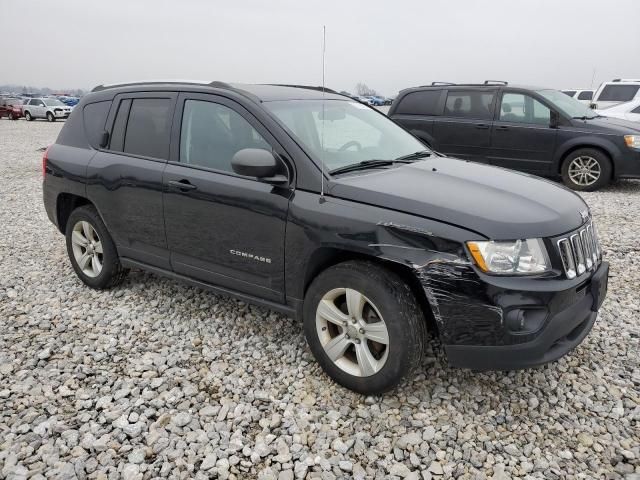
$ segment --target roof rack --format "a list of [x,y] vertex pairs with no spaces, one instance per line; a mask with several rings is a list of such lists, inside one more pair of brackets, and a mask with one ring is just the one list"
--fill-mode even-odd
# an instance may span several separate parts
[[495,80],[485,80],[484,83],[484,85],[496,84],[503,85],[508,85],[508,83],[507,81]]
[[640,82],[640,79],[633,79],[616,78],[611,81],[617,83],[636,82]]
[[320,86],[297,85],[293,84],[266,84],[264,85],[276,86],[296,88],[306,89],[318,91],[328,93],[341,95],[341,94],[332,89]]
[[455,83],[449,82],[437,81],[435,81],[431,83],[431,86],[442,85],[456,85]]
[[101,91],[113,88],[117,88],[140,85],[152,85],[175,84],[192,84],[209,86],[219,88],[226,88],[230,89],[234,87],[224,82],[218,81],[183,80],[175,79],[170,80],[161,80],[139,81],[135,81],[113,84],[102,84],[95,87],[90,91],[93,92]]

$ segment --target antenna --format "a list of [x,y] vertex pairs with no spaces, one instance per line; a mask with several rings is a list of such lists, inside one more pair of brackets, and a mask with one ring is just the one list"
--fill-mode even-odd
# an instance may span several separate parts
[[323,25],[322,55],[322,113],[321,136],[321,198],[320,196],[321,201],[324,201],[324,158],[325,154],[324,147],[324,136],[325,114],[325,63],[326,41],[326,26]]

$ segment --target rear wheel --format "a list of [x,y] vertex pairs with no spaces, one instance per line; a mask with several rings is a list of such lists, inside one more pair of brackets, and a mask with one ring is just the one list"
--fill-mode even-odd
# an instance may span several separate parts
[[391,271],[370,262],[351,261],[334,266],[323,272],[312,282],[305,297],[303,310],[305,335],[311,349],[320,365],[330,377],[343,386],[363,394],[378,394],[394,388],[420,364],[426,336],[425,320],[415,297],[406,283]]
[[52,112],[47,112],[46,115],[47,120],[50,122],[55,122],[56,119]]
[[115,245],[99,215],[93,206],[86,205],[78,208],[71,213],[66,226],[66,240],[68,255],[75,271],[79,278],[87,285],[96,289],[104,289],[117,285],[123,281],[128,271],[121,266]]
[[30,113],[31,112],[26,111],[24,114],[26,120],[28,121],[32,121],[33,119],[33,118]]
[[592,191],[597,190],[605,186],[611,181],[612,171],[611,162],[609,158],[601,151],[589,148],[574,150],[565,158],[562,168],[562,175],[563,181],[569,188],[579,191]]

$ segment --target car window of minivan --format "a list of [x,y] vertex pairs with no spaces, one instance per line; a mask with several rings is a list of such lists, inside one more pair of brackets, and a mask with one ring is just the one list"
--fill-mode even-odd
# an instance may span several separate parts
[[454,90],[448,92],[445,107],[444,115],[452,117],[457,117],[477,119],[492,119],[492,106],[495,96],[493,92],[481,91],[468,91]]
[[186,100],[183,111],[180,141],[180,163],[204,167],[229,172],[233,172],[231,161],[233,157],[238,151],[246,148],[272,150],[271,145],[239,114],[227,106],[209,101]]
[[544,125],[548,126],[550,122],[550,109],[535,99],[528,95],[517,93],[504,93],[502,99],[499,120],[503,121]]

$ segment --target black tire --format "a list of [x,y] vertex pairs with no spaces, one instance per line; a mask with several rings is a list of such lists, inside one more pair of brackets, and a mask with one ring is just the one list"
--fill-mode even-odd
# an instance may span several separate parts
[[[128,269],[122,268],[115,245],[105,225],[94,207],[90,205],[85,205],[74,210],[69,217],[65,228],[67,250],[69,258],[74,270],[80,279],[88,286],[95,289],[105,289],[121,284],[128,272]],[[102,245],[102,269],[98,275],[94,277],[89,276],[84,273],[78,264],[73,252],[72,237],[74,226],[81,221],[88,222],[97,233]]]
[[[322,272],[312,282],[305,296],[303,308],[304,331],[308,344],[318,362],[327,374],[340,385],[362,394],[380,394],[394,388],[421,364],[426,340],[426,321],[415,297],[410,288],[401,278],[391,271],[372,262],[360,261],[349,261],[332,267]],[[316,311],[320,302],[327,293],[338,288],[347,288],[357,290],[375,305],[384,320],[388,334],[387,357],[382,367],[375,374],[367,376],[352,375],[340,367],[329,358],[320,340],[316,323]]]
[[33,119],[33,118],[30,113],[31,112],[25,111],[24,115],[26,120],[28,121],[32,121]]
[[47,120],[50,122],[55,122],[56,120],[55,116],[51,112],[47,112],[46,115]]
[[[582,148],[572,152],[566,156],[563,162],[561,171],[563,183],[570,188],[577,191],[594,191],[604,187],[609,184],[612,178],[612,166],[610,158],[602,151],[590,148]],[[581,158],[584,163],[589,159],[594,159],[599,170],[599,176],[594,182],[587,185],[579,183],[571,176],[569,170],[573,162],[578,162]]]

